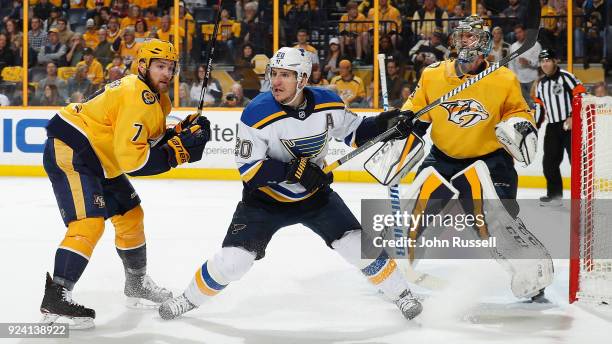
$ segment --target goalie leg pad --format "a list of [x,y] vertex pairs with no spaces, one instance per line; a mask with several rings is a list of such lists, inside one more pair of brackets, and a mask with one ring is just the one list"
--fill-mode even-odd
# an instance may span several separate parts
[[461,197],[472,197],[474,201],[472,210],[476,213],[484,214],[485,222],[485,228],[478,228],[481,238],[485,238],[490,235],[497,238],[498,247],[491,248],[490,254],[512,276],[511,288],[514,295],[518,298],[526,298],[536,295],[539,291],[552,283],[554,269],[551,257],[544,245],[528,230],[519,218],[515,218],[507,212],[505,207],[498,198],[486,164],[482,161],[478,161],[452,178],[452,182],[462,193]]

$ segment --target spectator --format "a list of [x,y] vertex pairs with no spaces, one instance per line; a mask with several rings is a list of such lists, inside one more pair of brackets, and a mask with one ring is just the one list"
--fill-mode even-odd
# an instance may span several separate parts
[[85,42],[86,47],[88,47],[92,49],[95,49],[99,43],[100,42],[98,32],[95,25],[94,19],[91,18],[86,20],[86,30],[83,34],[83,38]]
[[53,84],[49,84],[44,86],[43,92],[38,102],[39,106],[56,106],[63,105],[64,102],[60,96],[58,90],[57,86]]
[[[402,88],[404,86],[405,82],[400,74],[400,70],[399,61],[391,59],[386,62],[386,66],[387,70],[386,72],[387,80],[386,79],[389,104],[395,104],[394,107],[400,101]],[[382,100],[382,96],[380,99]]]
[[77,91],[70,95],[69,103],[82,103],[86,100],[85,99],[84,95],[80,92]]
[[[526,7],[521,4],[519,0],[509,0],[509,6],[502,11],[499,15],[501,17],[505,17],[505,25],[503,25],[504,32],[510,32],[517,24],[525,22],[528,15],[529,15],[526,10]],[[535,0],[528,0],[531,1],[537,1]]]
[[[23,44],[23,39],[15,39],[13,43],[14,49],[13,51],[15,56],[15,65],[19,66],[23,66],[23,51],[24,53]],[[28,47],[28,69],[37,65],[37,57],[38,51],[36,51],[30,47]]]
[[110,83],[120,79],[124,76],[125,70],[118,66],[112,66],[108,71],[108,78],[107,82]]
[[464,6],[461,4],[456,4],[449,16],[449,22],[448,33],[452,33],[458,25],[460,20],[461,20],[467,16],[465,10]]
[[[221,12],[221,20],[219,24],[217,36],[217,43],[220,48],[223,49],[224,54],[221,58],[229,63],[234,59],[236,54],[235,49],[235,43],[238,39],[240,35],[240,24],[230,19],[229,13],[225,8]],[[209,40],[214,30],[214,24],[204,24],[202,27],[205,40]],[[191,44],[191,38],[188,38],[188,49]]]
[[[379,21],[385,21],[379,25],[380,33],[382,35],[390,35],[393,45],[397,47],[397,40],[398,34],[400,34],[402,30],[401,14],[400,14],[399,10],[390,4],[390,0],[379,0]],[[367,20],[374,21],[374,8],[371,8],[368,12]],[[373,31],[373,24],[369,24],[369,28]],[[368,50],[365,51],[370,51],[371,44],[368,44]],[[371,38],[374,37],[372,33]]]
[[147,28],[152,32],[156,32],[161,26],[161,21],[159,17],[157,17],[156,10],[152,8],[148,8],[145,12],[145,19]]
[[504,41],[504,37],[503,32],[501,27],[497,26],[497,27],[493,28],[492,35],[493,37],[492,48],[489,55],[486,59],[490,62],[497,62],[506,57],[509,53],[510,49],[510,45]]
[[362,58],[365,53],[364,48],[368,46],[368,27],[367,23],[347,23],[350,21],[367,21],[366,17],[361,13],[358,12],[358,4],[352,0],[347,3],[346,8],[347,12],[341,17],[339,25],[340,41],[340,55],[345,56],[350,55],[351,57],[355,57],[354,64],[359,66],[362,62]]
[[47,18],[46,25],[47,30],[53,28],[57,28],[58,24],[58,20],[59,20],[62,14],[62,13],[60,8],[55,6],[51,8],[50,16]]
[[120,38],[121,32],[119,28],[119,19],[115,16],[110,16],[112,17],[108,20],[107,29],[107,41],[112,44],[119,38]]
[[66,46],[59,41],[58,29],[54,28],[48,29],[47,38],[47,42],[45,46],[43,46],[38,54],[38,64],[44,64],[49,62],[53,62],[56,66],[64,63],[64,56],[66,53]]
[[309,44],[309,35],[308,30],[304,29],[299,29],[297,33],[297,43],[293,48],[301,48],[308,52],[309,57],[312,63],[312,68],[318,68],[319,62],[318,52],[316,48]]
[[111,68],[116,67],[117,67],[121,70],[121,74],[124,75],[128,72],[128,69],[123,62],[122,58],[119,54],[115,54],[112,59],[110,63],[104,69],[108,72]]
[[7,37],[7,41],[9,45],[12,49],[16,49],[13,43],[16,40],[23,40],[23,36],[16,24],[15,20],[11,19],[8,19],[5,23],[5,27],[3,31],[3,32]]
[[537,104],[535,116],[538,128],[546,117],[547,122],[544,139],[543,170],[547,185],[547,195],[540,198],[540,205],[560,205],[559,199],[563,197],[563,190],[560,166],[563,159],[563,150],[567,152],[568,158],[571,157],[571,147],[572,101],[574,96],[585,93],[586,89],[575,76],[568,72],[559,68],[556,54],[551,50],[543,50],[539,55],[540,65],[544,75],[537,85],[535,100]]
[[244,18],[240,25],[240,37],[239,41],[243,44],[248,43],[253,44],[256,51],[256,53],[265,53],[269,45],[266,40],[268,29],[264,22],[262,24],[257,16],[258,4],[256,1],[252,1],[245,4],[244,9]]
[[51,4],[49,0],[39,0],[38,2],[33,8],[34,17],[40,18],[42,22],[43,21],[46,21],[50,16],[50,14],[54,6]]
[[104,81],[104,70],[101,63],[95,59],[93,52],[91,48],[86,47],[83,51],[83,61],[79,62],[76,67],[78,67],[85,64],[88,68],[88,72],[87,76],[89,80],[90,80],[94,87],[101,85]]
[[112,51],[112,45],[107,39],[107,30],[102,28],[103,29],[98,30],[98,44],[94,50],[94,55],[97,60],[104,66],[108,65],[112,60],[114,54]]
[[140,43],[136,42],[135,37],[134,26],[127,26],[124,30],[122,39],[118,39],[114,42],[112,47],[113,51],[119,54],[122,58],[125,65],[129,68],[131,67],[132,63],[136,58],[139,49],[141,45]]
[[112,15],[122,18],[126,17],[129,13],[129,5],[130,5],[128,0],[114,0],[112,3],[111,7],[111,11]]
[[77,67],[76,72],[73,77],[68,80],[68,84],[67,88],[68,90],[68,94],[72,95],[74,92],[78,92],[82,93],[86,97],[90,95],[93,89],[91,81],[88,78],[88,67],[86,64],[82,64]]
[[477,7],[476,13],[482,20],[483,18],[484,25],[488,27],[489,31],[492,26],[492,21],[490,18],[492,14],[491,11],[487,10],[487,9],[482,2],[478,2]]
[[451,52],[442,43],[443,34],[438,29],[427,39],[420,40],[409,52],[409,56],[414,65],[417,72],[417,78],[420,78],[421,70],[432,63],[446,59]]
[[138,19],[135,25],[135,38],[136,42],[140,43],[144,42],[147,38],[151,38],[151,34],[148,30],[146,22],[144,19]]
[[[516,74],[521,86],[521,90],[524,98],[531,108],[535,107],[530,94],[533,83],[538,77],[538,56],[542,49],[539,43],[535,41],[535,45],[520,56],[509,63],[509,68]],[[511,45],[510,54],[521,47],[525,40],[525,30],[523,24],[517,24],[514,29],[514,33],[517,41]]]
[[[208,86],[203,102],[205,107],[217,106],[221,103],[221,99],[223,95],[223,90],[222,90],[220,82],[215,78],[210,75]],[[202,88],[203,83],[206,72],[206,65],[201,64],[196,70],[195,76],[195,80],[191,87],[190,92],[190,96],[191,100],[199,104]]]
[[[195,22],[193,17],[186,9],[183,1],[179,1],[179,27],[183,28],[183,29],[187,28],[187,36],[190,40],[194,36],[195,32]],[[231,14],[225,9],[223,9],[221,15],[222,13],[222,19],[225,15],[225,22],[230,21],[233,23],[234,21],[229,19]],[[170,8],[171,19],[174,12],[173,7]],[[223,10],[227,13],[224,15]]]
[[540,0],[541,6],[541,26],[538,38],[541,44],[543,49],[552,49],[555,44],[555,39],[558,35],[558,27],[557,18],[554,17],[558,15],[556,11],[552,6],[549,6],[549,0]]
[[308,83],[308,85],[313,86],[320,86],[320,87],[329,85],[329,83],[322,75],[320,68],[317,68],[312,70]]
[[363,80],[359,77],[353,74],[352,69],[352,63],[348,60],[342,60],[339,64],[339,75],[335,77],[330,81],[330,85],[334,85],[339,95],[345,103],[350,107],[360,107],[362,102],[365,98],[366,94]]
[[190,99],[189,88],[187,84],[188,83],[181,82],[179,85],[179,106],[182,107],[196,107],[200,104],[195,103],[198,101],[196,101],[191,98]]
[[444,33],[448,34],[448,13],[437,6],[435,0],[423,0],[423,7],[415,12],[413,18],[413,32],[421,37],[422,40],[432,35],[436,28],[441,28]]
[[231,88],[231,92],[225,96],[225,100],[223,106],[228,107],[246,107],[250,101],[250,99],[245,97],[243,91],[242,87],[239,83],[234,83]]
[[604,81],[600,81],[602,82],[599,82],[594,85],[593,92],[594,96],[599,97],[603,97],[608,96],[608,92],[606,84]]
[[69,45],[69,43],[74,35],[74,31],[73,33],[68,27],[67,24],[67,19],[63,17],[57,19],[57,26],[59,37],[59,39],[62,44]]
[[437,1],[436,5],[443,10],[449,12],[453,10],[459,3],[461,1],[457,0],[437,0]]
[[[171,21],[170,16],[166,15],[161,18],[160,27],[157,31],[157,36],[159,39],[171,42],[174,42],[174,30],[171,25]],[[179,44],[175,46],[180,50],[181,42],[185,35],[185,32],[183,28],[179,27]]]
[[390,105],[396,108],[401,108],[411,96],[412,92],[410,85],[406,84],[404,84],[401,90],[400,97],[399,102],[398,100],[395,104],[391,103]]
[[38,53],[45,42],[47,38],[47,34],[43,29],[43,24],[41,19],[37,17],[33,17],[31,20],[31,27],[28,33],[28,41],[31,48]]
[[83,54],[83,49],[87,46],[81,34],[74,34],[70,41],[70,46],[68,51],[65,56],[67,66],[75,66],[82,60]]
[[386,35],[385,35],[380,38],[379,53],[385,54],[387,56],[386,57],[395,59],[397,61],[402,61],[403,57],[401,53],[393,46],[392,41],[390,36]]
[[61,97],[65,97],[67,90],[67,82],[64,80],[59,78],[57,71],[58,69],[56,64],[50,61],[46,66],[46,70],[47,74],[45,78],[41,79],[38,84],[37,93],[38,98],[42,97],[44,89],[46,85],[55,85]]
[[141,18],[140,7],[136,5],[132,4],[129,8],[129,15],[121,19],[120,24],[120,29],[122,30],[129,26],[135,26],[137,20]]
[[254,56],[253,47],[249,44],[245,44],[243,47],[241,56],[236,60],[234,78],[239,82],[243,89],[243,93],[251,100],[259,94],[261,86],[259,78],[253,69],[253,65],[252,60]]
[[5,33],[0,33],[0,72],[4,67],[11,66],[15,66],[15,54],[8,44],[8,39]]
[[340,50],[339,39],[335,37],[332,37],[329,42],[329,49],[328,54],[323,65],[323,72],[327,74],[326,78],[331,80],[334,76],[338,75],[339,70],[338,65],[341,59],[341,54]]

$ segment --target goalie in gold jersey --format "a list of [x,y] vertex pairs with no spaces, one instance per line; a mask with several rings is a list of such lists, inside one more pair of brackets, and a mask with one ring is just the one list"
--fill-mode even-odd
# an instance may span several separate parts
[[96,244],[104,230],[105,219],[110,218],[115,228],[115,246],[124,266],[126,279],[124,293],[128,298],[128,306],[141,307],[143,299],[157,304],[173,296],[171,292],[156,285],[146,273],[146,249],[143,221],[144,215],[138,196],[126,175],[138,176],[160,174],[179,164],[201,160],[205,143],[210,139],[210,122],[204,117],[191,116],[173,128],[166,129],[166,118],[172,107],[167,93],[178,68],[178,53],[171,43],[154,39],[144,43],[137,54],[138,75],[130,75],[104,86],[84,103],[69,104],[51,119],[47,127],[48,138],[43,155],[44,167],[51,181],[63,221],[67,227],[66,235],[56,252],[53,278],[47,273],[45,293],[40,309],[43,314],[43,322],[53,323],[61,316],[73,320],[73,328],[93,327],[94,311],[71,301],[71,291],[86,267]]
[[[526,165],[530,164],[535,155],[538,139],[533,116],[521,93],[520,85],[514,73],[505,67],[501,67],[420,117],[412,126],[413,133],[422,137],[429,128],[433,145],[430,152],[418,169],[417,174],[424,173],[411,188],[418,191],[417,199],[427,199],[447,182],[459,191],[459,197],[466,212],[482,213],[482,199],[489,199],[486,205],[490,210],[495,198],[503,200],[497,213],[490,212],[486,214],[486,224],[475,227],[480,238],[485,239],[492,235],[500,238],[500,243],[492,255],[512,274],[512,291],[518,298],[530,298],[537,302],[545,302],[544,288],[552,282],[553,266],[546,248],[529,232],[518,218],[519,207],[516,201],[518,178],[514,165],[514,159]],[[470,16],[460,22],[452,37],[458,50],[458,59],[435,63],[425,68],[414,92],[402,107],[407,118],[398,120],[399,125],[414,117],[415,113],[489,67],[486,57],[491,49],[491,36],[478,16]],[[529,236],[529,246],[514,237],[504,237],[505,228],[510,228]],[[519,261],[521,252],[531,252],[536,259]],[[400,114],[399,110],[391,110],[387,116]]]

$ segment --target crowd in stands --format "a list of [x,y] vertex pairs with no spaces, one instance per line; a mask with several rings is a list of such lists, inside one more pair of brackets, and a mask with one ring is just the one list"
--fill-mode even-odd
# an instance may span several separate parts
[[[61,105],[86,99],[102,86],[135,71],[134,59],[141,42],[152,37],[174,41],[174,0],[29,0],[27,41],[28,69],[28,105]],[[296,46],[307,50],[313,63],[311,84],[333,88],[353,107],[372,107],[372,80],[374,15],[373,0],[287,0],[281,2],[279,39],[281,46]],[[448,42],[458,21],[471,13],[470,0],[379,0],[379,50],[387,56],[388,87],[392,105],[400,104],[408,97],[424,67],[457,54]],[[204,101],[205,106],[243,106],[267,86],[264,77],[265,65],[272,54],[273,28],[272,0],[236,0],[223,2],[215,56],[215,69],[227,71],[230,80],[211,79]],[[187,0],[179,2],[178,48],[181,53],[181,70],[179,88],[179,105],[184,106],[197,106],[199,102],[207,47],[218,11],[216,0]],[[24,62],[22,0],[0,0],[0,75],[0,93],[14,105],[22,105],[21,68]],[[612,21],[604,0],[576,0],[574,53],[577,60],[586,63],[602,63],[609,67],[612,51],[604,49],[612,38]],[[493,35],[493,49],[487,59],[495,62],[508,55],[517,40],[516,31],[527,16],[523,0],[480,0],[475,11],[484,18]],[[555,49],[560,56],[564,56],[566,37],[566,0],[541,0],[543,16],[539,41],[541,48]]]

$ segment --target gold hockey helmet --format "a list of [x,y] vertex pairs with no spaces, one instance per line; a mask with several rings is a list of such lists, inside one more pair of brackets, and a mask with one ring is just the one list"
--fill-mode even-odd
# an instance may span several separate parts
[[[173,44],[169,42],[157,39],[151,39],[144,42],[138,51],[136,60],[139,64],[143,60],[147,69],[151,66],[150,65],[152,59],[164,59],[169,60],[175,62],[175,65],[178,65],[178,53]],[[175,68],[175,73],[177,72],[178,68]]]

